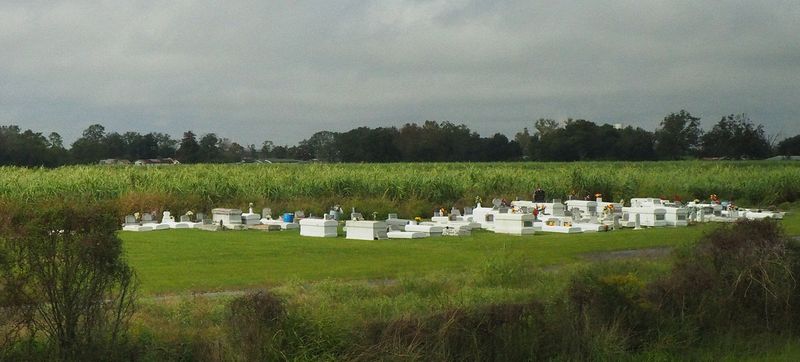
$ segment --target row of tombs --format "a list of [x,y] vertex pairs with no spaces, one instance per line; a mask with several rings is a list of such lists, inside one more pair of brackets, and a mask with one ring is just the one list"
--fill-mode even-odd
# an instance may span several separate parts
[[[656,198],[632,198],[628,207],[624,203],[604,202],[600,196],[595,201],[585,200],[553,200],[549,202],[517,200],[509,203],[498,199],[493,200],[492,207],[483,207],[478,199],[476,207],[466,207],[463,211],[454,207],[448,214],[444,209],[436,211],[430,221],[402,219],[391,213],[386,220],[365,220],[361,213],[353,211],[343,227],[347,239],[371,240],[382,239],[412,239],[441,236],[469,236],[474,229],[483,229],[503,234],[518,235],[531,235],[537,232],[572,233],[596,232],[632,228],[637,230],[646,227],[683,227],[692,223],[715,222],[732,222],[745,219],[783,219],[784,212],[756,209],[741,209],[730,203],[720,201],[712,194],[711,201],[701,202],[697,200],[684,204],[678,201],[672,202]],[[165,211],[159,223],[150,213],[127,215],[121,229],[127,231],[145,231],[190,228],[212,231],[253,229],[267,231],[299,229],[301,236],[330,238],[337,237],[343,210],[337,205],[321,217],[305,217],[303,210],[285,214],[273,219],[270,208],[263,208],[262,214],[254,213],[251,203],[248,212],[244,213],[240,209],[213,208],[211,219],[200,213],[195,215],[190,212],[176,220],[169,211]]]

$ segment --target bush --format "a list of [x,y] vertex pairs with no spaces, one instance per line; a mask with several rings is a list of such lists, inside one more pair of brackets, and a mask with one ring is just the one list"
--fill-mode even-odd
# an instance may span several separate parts
[[574,324],[576,334],[583,344],[576,346],[585,355],[612,355],[617,351],[641,349],[651,337],[654,317],[651,304],[644,298],[643,291],[646,284],[639,276],[635,269],[625,263],[602,263],[588,268],[574,276],[567,290],[567,295],[572,313],[561,316]]
[[365,345],[361,353],[355,358],[361,360],[391,359],[395,358],[427,360],[524,360],[536,357],[536,352],[542,349],[540,341],[546,339],[546,333],[542,327],[543,304],[534,301],[526,304],[511,303],[490,305],[473,310],[455,308],[424,317],[402,318],[387,322],[374,322],[367,325]]
[[798,315],[797,285],[795,275],[800,267],[800,250],[786,238],[776,221],[744,221],[717,229],[706,236],[696,245],[680,254],[670,275],[649,287],[649,297],[667,317],[696,325],[705,330],[724,330],[731,328],[760,331],[795,329]]
[[235,299],[229,303],[229,312],[226,319],[226,324],[228,331],[228,335],[233,345],[241,351],[245,360],[266,360],[287,359],[280,348],[281,344],[281,325],[286,313],[282,302],[278,297],[267,291],[258,291]]
[[[15,286],[10,289],[0,289],[0,302],[7,303],[0,307],[19,312],[19,306],[32,307],[33,311],[25,322],[29,337],[35,340],[38,330],[44,335],[59,359],[109,358],[125,341],[128,323],[133,312],[135,297],[135,276],[122,255],[122,241],[115,235],[119,225],[112,206],[108,203],[92,203],[49,200],[43,200],[44,209],[23,205],[7,205],[0,219],[0,244],[4,254],[0,261],[0,279],[4,286]],[[8,304],[7,293],[13,293],[14,304]]]

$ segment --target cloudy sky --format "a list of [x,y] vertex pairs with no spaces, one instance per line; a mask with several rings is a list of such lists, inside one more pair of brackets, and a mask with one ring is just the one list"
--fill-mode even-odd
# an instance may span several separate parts
[[0,2],[0,124],[15,124],[43,132],[58,131],[70,143],[91,123],[102,123],[110,131],[166,132],[179,137],[183,131],[212,132],[245,143],[259,144],[267,138],[279,144],[293,144],[319,130],[347,130],[354,127],[398,125],[430,119],[464,123],[486,136],[497,131],[511,135],[541,117],[561,119],[568,117],[641,126],[652,131],[666,114],[684,109],[702,117],[707,129],[724,114],[746,113],[770,133],[788,136],[800,133],[800,1],[392,1],[86,1],[5,1]]

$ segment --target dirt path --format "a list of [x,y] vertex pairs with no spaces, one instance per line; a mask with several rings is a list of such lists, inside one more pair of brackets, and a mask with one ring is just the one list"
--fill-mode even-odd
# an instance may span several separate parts
[[591,261],[602,261],[637,258],[661,258],[669,256],[673,249],[672,247],[658,247],[654,248],[636,249],[603,252],[593,252],[580,255],[586,260]]
[[[672,250],[672,247],[658,247],[656,248],[634,249],[612,251],[608,252],[593,252],[580,255],[582,259],[593,262],[639,258],[661,258],[669,256]],[[159,302],[177,300],[197,297],[213,299],[229,297],[235,297],[258,291],[263,289],[257,288],[219,291],[199,292],[193,292],[153,296],[141,298],[142,301],[155,302]],[[394,285],[398,281],[394,279],[370,279],[366,282],[372,286],[387,285]],[[543,268],[545,271],[557,269],[561,266],[559,264]],[[800,240],[800,237],[794,238]]]

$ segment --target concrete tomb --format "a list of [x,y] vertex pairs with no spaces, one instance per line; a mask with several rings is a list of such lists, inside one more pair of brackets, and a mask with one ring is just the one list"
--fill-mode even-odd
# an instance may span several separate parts
[[498,233],[514,235],[532,235],[536,232],[534,225],[534,218],[532,214],[522,213],[498,213],[494,219],[494,232]]
[[345,225],[346,231],[346,239],[367,240],[382,240],[388,238],[387,233],[388,225],[383,221],[350,220],[348,220]]
[[326,217],[322,219],[312,218],[305,218],[299,221],[300,235],[303,236],[313,237],[334,238],[338,236],[338,221],[334,220],[331,215],[326,215]]
[[543,232],[565,233],[569,234],[574,233],[580,233],[583,231],[581,228],[573,226],[570,218],[566,217],[546,217],[543,222],[541,227]]
[[411,224],[405,225],[405,231],[416,232],[420,232],[424,234],[429,237],[435,237],[442,236],[443,231],[445,227],[440,225]]
[[282,230],[297,229],[299,228],[299,224],[293,220],[292,222],[287,222],[280,218],[278,219],[273,219],[272,214],[271,208],[263,208],[262,213],[261,224],[268,225],[274,225],[278,226]]
[[396,213],[389,213],[386,222],[388,226],[391,230],[400,231],[405,231],[406,226],[412,221],[405,219],[400,219]]
[[261,215],[253,212],[253,203],[249,203],[248,213],[243,213],[241,214],[242,224],[250,226],[251,225],[257,225],[261,224]]
[[219,224],[224,227],[230,229],[241,229],[245,228],[242,218],[242,212],[240,209],[214,208],[212,211],[212,222],[215,224]]
[[135,215],[128,215],[125,217],[125,221],[122,226],[122,230],[127,231],[143,232],[144,231],[152,231],[153,229],[152,225],[141,225],[136,219]]

